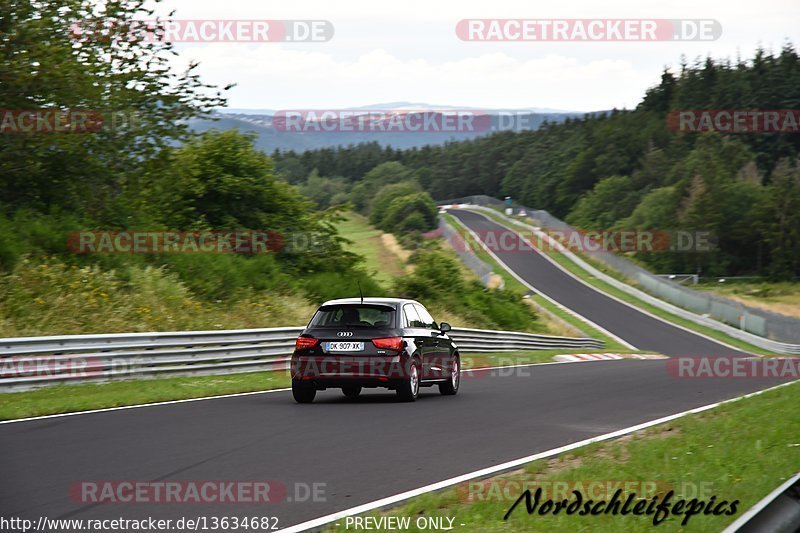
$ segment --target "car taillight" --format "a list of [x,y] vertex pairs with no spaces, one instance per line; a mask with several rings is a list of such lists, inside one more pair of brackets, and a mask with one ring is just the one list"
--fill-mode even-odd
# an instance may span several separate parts
[[371,339],[376,348],[387,349],[400,352],[402,349],[402,337],[391,337],[387,338],[383,338]]
[[318,340],[314,338],[308,337],[301,337],[303,336],[297,338],[295,348],[295,350],[305,349],[314,347],[318,344]]

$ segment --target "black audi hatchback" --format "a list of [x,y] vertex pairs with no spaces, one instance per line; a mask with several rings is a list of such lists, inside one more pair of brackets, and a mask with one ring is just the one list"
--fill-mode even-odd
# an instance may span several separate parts
[[442,395],[456,395],[460,380],[460,363],[458,349],[447,333],[452,328],[446,323],[437,324],[422,304],[413,300],[390,298],[353,298],[327,301],[319,308],[297,340],[291,363],[293,398],[300,403],[313,402],[317,391],[329,388],[340,388],[347,397],[356,398],[366,388],[384,387],[395,391],[402,401],[415,401],[421,387],[437,385]]

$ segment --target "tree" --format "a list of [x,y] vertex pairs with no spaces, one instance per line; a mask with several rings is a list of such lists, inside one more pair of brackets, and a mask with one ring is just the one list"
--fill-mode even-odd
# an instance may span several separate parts
[[275,177],[271,160],[261,152],[254,148],[254,136],[233,130],[219,132],[212,130],[190,141],[173,153],[168,170],[158,184],[157,195],[164,201],[163,221],[169,227],[178,228],[251,229],[284,231],[294,227],[303,226],[308,219],[311,202],[303,198],[296,189]]
[[421,191],[419,184],[414,181],[404,181],[398,183],[386,185],[379,190],[372,201],[370,207],[370,223],[377,227],[382,227],[384,218],[393,200],[397,198],[410,195]]
[[[141,35],[131,37],[129,20],[153,15],[145,0],[120,0],[102,3],[91,0],[4,0],[0,20],[0,52],[3,80],[0,84],[0,108],[11,112],[45,110],[82,111],[102,120],[102,128],[94,132],[0,134],[0,208],[10,211],[25,207],[46,211],[57,209],[80,210],[98,218],[115,216],[109,212],[117,196],[141,189],[141,168],[156,160],[160,151],[191,136],[185,121],[226,104],[221,92],[199,80],[193,65],[183,74],[175,74],[168,65],[174,52],[170,43],[149,42]],[[76,25],[86,30],[80,37],[72,30]],[[103,33],[92,29],[104,26]]]
[[753,156],[747,147],[738,141],[709,132],[702,135],[686,159],[678,164],[680,174],[684,176],[680,184],[683,191],[681,202],[676,214],[675,225],[686,230],[711,232],[717,240],[717,249],[713,252],[695,255],[692,260],[714,274],[740,274],[757,268],[761,259],[758,244],[762,240],[759,231],[758,210],[764,191],[759,174],[745,171],[756,166],[752,164]]
[[[348,188],[348,184],[344,178],[338,177],[332,178],[320,176],[316,168],[309,175],[305,183],[300,186],[301,193],[308,199],[314,202],[319,209],[326,209],[331,206],[336,204],[333,200],[339,195],[346,195]],[[345,203],[341,201],[344,196],[338,196],[338,203]]]
[[611,176],[598,182],[593,189],[581,198],[569,214],[566,221],[579,227],[597,229],[610,228],[616,221],[629,215],[636,206],[640,197],[640,193],[634,189],[631,178],[627,176]]
[[[387,208],[380,227],[385,231],[403,233],[411,231],[426,231],[435,229],[437,224],[438,210],[435,203],[428,193],[422,192],[394,198]],[[418,221],[421,215],[422,221]]]
[[371,169],[353,189],[351,193],[351,198],[356,209],[365,212],[368,210],[372,197],[385,185],[413,179],[413,173],[401,163],[394,161],[390,161],[380,164]]
[[665,187],[651,190],[635,208],[631,215],[619,223],[620,226],[637,229],[653,229],[666,228],[672,226],[675,221],[674,214],[678,206],[680,198],[676,187]]
[[765,219],[765,233],[772,260],[770,268],[770,275],[780,279],[789,279],[800,274],[800,167],[796,161],[792,165],[788,160],[784,159],[777,164],[772,181],[768,189],[768,200],[765,206],[765,210],[770,216]]

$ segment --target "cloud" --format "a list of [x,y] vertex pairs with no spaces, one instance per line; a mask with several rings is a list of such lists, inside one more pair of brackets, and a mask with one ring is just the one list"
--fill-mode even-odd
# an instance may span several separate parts
[[[250,0],[164,0],[162,10],[177,9],[177,19],[324,19],[332,22],[336,35],[328,43],[254,44],[215,43],[177,46],[185,57],[201,60],[204,80],[218,84],[239,83],[230,96],[231,107],[287,108],[292,107],[343,107],[390,101],[414,101],[467,106],[504,107],[547,107],[581,111],[636,106],[647,88],[658,82],[662,68],[676,66],[684,54],[691,63],[695,57],[751,57],[757,45],[778,49],[788,37],[797,36],[796,22],[800,13],[798,0],[761,0],[755,8],[751,0],[708,0],[699,5],[696,0],[605,0],[573,0],[569,2],[536,4],[526,0],[436,0],[409,0],[401,4],[368,0],[281,2],[254,2]],[[715,18],[722,24],[722,38],[712,42],[602,43],[464,43],[455,36],[455,25],[462,18],[605,18]]]
[[331,108],[362,105],[382,101],[416,101],[440,104],[490,107],[547,107],[584,111],[636,105],[648,83],[657,79],[658,72],[643,72],[628,61],[619,59],[582,60],[575,57],[553,54],[531,59],[520,59],[501,52],[486,53],[449,61],[433,61],[426,59],[401,59],[383,49],[370,50],[352,59],[339,59],[324,52],[290,49],[278,44],[259,45],[226,43],[218,46],[196,46],[183,49],[181,58],[201,61],[200,71],[207,81],[222,85],[234,80],[240,84],[231,95],[231,107],[292,108],[304,107]]

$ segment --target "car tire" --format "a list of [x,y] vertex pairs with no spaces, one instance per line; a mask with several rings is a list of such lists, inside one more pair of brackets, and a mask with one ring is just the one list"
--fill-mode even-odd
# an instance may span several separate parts
[[344,395],[348,398],[353,399],[357,398],[360,394],[362,390],[362,386],[353,385],[342,387],[342,391]]
[[312,403],[316,394],[316,389],[313,384],[305,383],[299,380],[292,380],[292,392],[295,402],[303,404],[308,403]]
[[419,385],[420,374],[419,365],[415,360],[411,364],[409,372],[410,373],[409,378],[401,382],[396,391],[398,397],[401,401],[412,402],[417,399],[419,392]]
[[443,395],[455,395],[458,391],[460,383],[460,361],[458,356],[455,356],[453,360],[453,370],[450,379],[446,382],[438,385],[440,393]]

